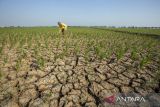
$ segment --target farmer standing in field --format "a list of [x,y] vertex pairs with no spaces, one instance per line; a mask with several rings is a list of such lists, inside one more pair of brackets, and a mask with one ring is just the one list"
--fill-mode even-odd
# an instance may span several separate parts
[[59,31],[60,32],[64,35],[64,34],[67,29],[67,25],[63,23],[59,22],[58,21]]

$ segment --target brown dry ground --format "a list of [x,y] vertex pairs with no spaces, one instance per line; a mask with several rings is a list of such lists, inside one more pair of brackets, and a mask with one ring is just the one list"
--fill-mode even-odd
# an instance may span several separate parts
[[[40,50],[39,53],[43,53],[42,54],[45,60],[43,67],[39,65],[37,60],[32,49],[26,50],[26,57],[21,59],[21,64],[17,72],[17,64],[19,53],[19,51],[15,48],[10,49],[6,46],[3,50],[5,54],[1,57],[0,64],[1,69],[0,90],[0,107],[85,107],[103,107],[103,100],[108,93],[118,93],[129,92],[144,93],[159,92],[160,86],[160,81],[155,83],[149,82],[157,78],[156,72],[160,69],[160,61],[159,57],[155,55],[150,63],[145,65],[144,67],[140,67],[140,62],[132,58],[130,52],[126,52],[119,60],[114,53],[108,59],[99,59],[93,56],[89,58],[91,59],[87,61],[83,54],[70,54],[69,56],[60,58],[54,58],[55,54],[62,50],[58,47],[51,48],[52,52],[51,54],[46,48]],[[7,55],[7,62],[6,64],[2,58],[2,57]],[[63,41],[63,38],[60,39]]]

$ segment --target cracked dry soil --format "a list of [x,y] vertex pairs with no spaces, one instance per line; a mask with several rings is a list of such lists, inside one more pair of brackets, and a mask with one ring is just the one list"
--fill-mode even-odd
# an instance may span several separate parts
[[131,60],[129,52],[124,57],[118,60],[111,58],[106,61],[102,61],[96,60],[92,62],[86,62],[82,55],[61,59],[59,58],[53,63],[50,62],[46,63],[46,67],[43,72],[36,64],[36,60],[32,58],[26,63],[30,69],[29,71],[26,70],[18,72],[14,71],[13,65],[6,65],[2,68],[7,72],[3,80],[1,80],[0,91],[0,106],[3,107],[84,107],[82,106],[89,107],[103,107],[103,98],[105,98],[107,93],[114,93],[133,92],[144,93],[157,92],[156,88],[160,88],[158,85],[154,86],[146,86],[147,82],[150,78],[154,78],[153,72],[159,67],[158,62],[155,61],[153,64],[147,66],[143,69],[141,69],[135,64],[139,62]]

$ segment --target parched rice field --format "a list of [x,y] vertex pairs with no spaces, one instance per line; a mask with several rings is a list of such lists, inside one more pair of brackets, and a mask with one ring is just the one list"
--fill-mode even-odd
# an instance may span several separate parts
[[46,27],[29,27],[27,28],[0,28],[0,107],[103,107],[104,105],[103,99],[106,97],[107,93],[127,93],[131,92],[140,93],[156,93],[160,92],[160,29],[126,29],[108,29],[77,27],[69,27],[69,29],[65,35],[58,34],[58,28]]

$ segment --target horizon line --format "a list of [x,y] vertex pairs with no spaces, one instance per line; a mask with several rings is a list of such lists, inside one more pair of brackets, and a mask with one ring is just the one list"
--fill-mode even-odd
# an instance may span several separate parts
[[[67,27],[106,27],[119,28],[160,28],[160,26],[114,26],[100,25],[93,25],[89,26],[85,25],[71,25]],[[57,25],[50,26],[44,25],[37,25],[33,26],[35,25],[31,26],[22,26],[16,25],[18,26],[14,26],[10,25],[12,26],[0,26],[1,28],[8,27],[8,28],[11,27],[57,27]]]

